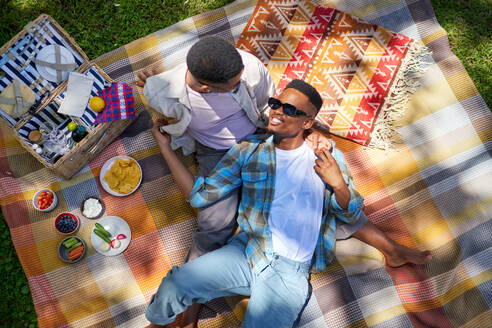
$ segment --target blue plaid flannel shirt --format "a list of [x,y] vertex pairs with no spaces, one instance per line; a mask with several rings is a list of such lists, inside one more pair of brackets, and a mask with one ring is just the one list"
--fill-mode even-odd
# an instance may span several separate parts
[[[267,223],[274,194],[275,178],[275,148],[272,135],[254,135],[245,139],[237,145],[233,146],[213,170],[208,177],[198,177],[190,194],[189,202],[194,207],[201,207],[211,204],[220,199],[236,188],[242,188],[241,197],[238,212],[238,227],[247,234],[248,238],[245,250],[249,262],[254,270],[259,271],[266,267],[273,257],[273,249],[272,234]],[[332,154],[339,166],[350,191],[351,197],[348,207],[345,211],[338,204],[330,186],[325,189],[323,213],[320,230],[316,247],[311,264],[311,272],[317,272],[324,271],[333,258],[335,249],[336,219],[349,223],[357,222],[363,206],[363,198],[355,189],[351,175],[342,153],[333,146]]]

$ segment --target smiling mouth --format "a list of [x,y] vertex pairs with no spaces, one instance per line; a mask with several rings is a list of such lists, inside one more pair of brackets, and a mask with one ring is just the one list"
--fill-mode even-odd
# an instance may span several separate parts
[[270,123],[273,125],[278,125],[283,123],[284,121],[278,117],[276,116],[272,116],[270,120]]

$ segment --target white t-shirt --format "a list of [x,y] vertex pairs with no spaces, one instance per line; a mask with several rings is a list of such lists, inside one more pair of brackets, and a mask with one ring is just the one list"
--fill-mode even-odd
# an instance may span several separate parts
[[280,255],[299,262],[307,262],[311,260],[317,243],[321,221],[323,208],[325,184],[314,169],[316,155],[305,143],[300,147],[293,150],[283,150],[276,148],[276,169],[274,197],[268,222],[272,235],[274,252]]
[[246,113],[232,96],[230,92],[220,93],[200,93],[193,90],[187,84],[187,92],[191,108],[191,121],[188,127],[188,133],[195,139],[203,145],[216,149],[229,149],[240,140],[249,135],[255,133],[256,127],[249,119]]

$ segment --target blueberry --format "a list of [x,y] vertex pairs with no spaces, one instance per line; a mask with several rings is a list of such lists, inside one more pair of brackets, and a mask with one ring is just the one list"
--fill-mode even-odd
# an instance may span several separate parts
[[74,231],[77,225],[77,223],[75,219],[68,215],[64,215],[57,221],[56,226],[61,232],[65,233],[69,233]]

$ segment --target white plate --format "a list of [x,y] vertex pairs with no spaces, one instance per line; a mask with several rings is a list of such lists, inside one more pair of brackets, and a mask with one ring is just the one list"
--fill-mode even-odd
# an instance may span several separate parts
[[101,246],[106,243],[106,242],[94,233],[94,228],[91,233],[91,242],[94,249],[99,253],[103,255],[109,256],[113,256],[121,254],[129,246],[131,239],[131,231],[129,226],[127,222],[121,218],[116,216],[107,216],[97,221],[102,225],[104,229],[111,233],[111,240],[115,239],[118,234],[122,234],[126,235],[126,238],[120,240],[121,244],[119,248],[112,248],[108,251],[101,250]]
[[[100,182],[105,191],[112,195],[117,196],[126,196],[132,194],[140,185],[142,181],[142,176],[143,176],[141,167],[140,166],[136,160],[128,156],[116,156],[106,161],[103,165],[100,172]],[[125,194],[116,192],[112,190],[103,178],[108,170],[109,170],[114,162],[117,158],[119,158],[127,160],[132,160],[137,163],[138,166],[140,170],[140,179],[136,187],[130,192]]]
[[[55,47],[54,45],[50,45],[41,49],[35,59],[53,63],[56,63]],[[37,70],[42,77],[51,82],[57,82],[57,74],[55,69],[42,65],[36,65]],[[60,46],[60,57],[61,64],[75,64],[75,60],[73,55],[66,47]],[[67,80],[70,71],[61,71],[62,81]]]

